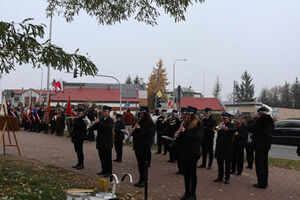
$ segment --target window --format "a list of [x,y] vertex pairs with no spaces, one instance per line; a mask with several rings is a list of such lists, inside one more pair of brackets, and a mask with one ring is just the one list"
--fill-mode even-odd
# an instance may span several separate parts
[[14,97],[14,101],[17,102],[19,102],[19,97]]
[[288,123],[284,121],[279,122],[275,123],[275,127],[278,128],[283,128],[287,127]]

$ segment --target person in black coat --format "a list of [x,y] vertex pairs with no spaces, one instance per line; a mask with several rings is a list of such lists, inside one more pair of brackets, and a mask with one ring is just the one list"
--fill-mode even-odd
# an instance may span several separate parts
[[163,145],[164,147],[164,155],[168,154],[167,153],[167,147],[165,143],[163,141],[162,136],[164,132],[165,128],[165,118],[164,114],[166,111],[167,110],[162,110],[162,111],[161,115],[157,118],[155,125],[156,130],[157,134],[157,152],[154,154],[161,154],[162,148]]
[[215,153],[217,158],[218,170],[218,175],[217,179],[214,180],[214,182],[219,182],[223,181],[224,173],[224,162],[225,164],[225,184],[229,184],[230,182],[230,164],[232,159],[233,153],[233,145],[234,133],[236,132],[236,128],[233,123],[230,122],[230,116],[232,116],[228,113],[223,113],[222,115],[223,119],[223,123],[218,131],[216,143],[216,151]]
[[200,152],[201,140],[203,136],[203,129],[201,124],[196,114],[197,112],[197,108],[191,107],[189,106],[186,111],[186,120],[183,126],[181,126],[175,138],[175,140],[180,146],[179,158],[182,163],[183,167],[184,174],[185,188],[185,193],[181,200],[196,200],[197,173],[196,168],[197,170],[197,163],[200,157]]
[[232,164],[232,168],[231,172],[232,174],[241,175],[243,170],[244,156],[244,149],[247,142],[248,136],[248,128],[245,123],[246,122],[246,118],[245,114],[240,114],[237,121],[236,122],[237,130],[234,134],[234,144]]
[[86,126],[83,119],[84,119],[84,110],[79,110],[78,113],[78,117],[74,119],[74,121],[72,125],[73,129],[73,131],[71,135],[71,139],[72,143],[74,143],[75,152],[76,152],[78,160],[78,163],[75,165],[71,167],[79,170],[84,168],[84,160],[83,147],[83,143],[87,136],[87,133]]
[[97,130],[96,147],[98,150],[99,157],[101,162],[102,170],[101,172],[97,173],[97,175],[102,175],[103,173],[105,177],[111,176],[112,172],[112,149],[113,145],[112,132],[114,126],[114,122],[112,118],[109,116],[111,109],[112,108],[104,105],[102,108],[102,114],[100,119],[97,119],[90,129],[95,130]]
[[[96,117],[94,108],[92,107],[92,103],[88,109],[88,113],[87,115],[88,119],[92,122],[95,121],[95,117]],[[88,133],[88,140],[91,141],[95,141],[94,132],[94,131],[90,129]]]
[[249,131],[251,128],[255,123],[257,119],[257,116],[253,114],[252,114],[251,118],[247,123],[248,131],[249,133],[247,142],[245,147],[246,153],[246,157],[248,165],[247,164],[246,168],[251,169],[253,169],[254,151],[253,142],[253,133],[252,133]]
[[115,138],[114,143],[116,154],[116,159],[114,161],[118,162],[122,162],[122,154],[123,146],[124,134],[123,130],[125,129],[125,125],[122,119],[122,115],[120,114],[116,114],[116,121],[114,129],[115,134]]
[[[177,110],[173,110],[172,112],[172,116],[169,118],[168,118],[165,130],[165,135],[171,138],[174,138],[175,134],[175,132],[179,130],[180,126],[180,122],[177,116],[178,112]],[[164,140],[168,151],[169,153],[169,160],[166,162],[170,162],[172,163],[176,162],[176,158],[175,154],[174,149],[170,140]]]
[[271,147],[271,144],[272,134],[274,130],[274,122],[270,115],[268,114],[268,110],[266,107],[262,107],[258,109],[258,118],[256,122],[250,130],[253,134],[253,144],[255,152],[255,160],[256,172],[258,183],[253,185],[255,187],[261,188],[265,189],[268,185],[268,153]]
[[213,152],[214,134],[215,134],[214,129],[216,125],[216,121],[212,118],[211,112],[211,108],[205,108],[205,114],[204,112],[205,117],[203,121],[204,135],[204,137],[202,143],[202,164],[198,167],[201,168],[205,168],[206,166],[206,162],[207,154],[209,154],[209,159],[208,168],[206,169],[211,169],[213,161]]
[[[145,171],[146,167],[150,166],[151,158],[151,150],[152,140],[154,133],[154,124],[149,113],[149,111],[147,107],[145,107],[141,106],[140,111],[140,117],[138,121],[134,126],[132,134],[133,138],[133,149],[135,152],[136,157],[138,165],[139,175],[139,181],[134,185],[137,187],[144,187],[145,185]],[[146,163],[148,163],[148,166],[146,166]]]

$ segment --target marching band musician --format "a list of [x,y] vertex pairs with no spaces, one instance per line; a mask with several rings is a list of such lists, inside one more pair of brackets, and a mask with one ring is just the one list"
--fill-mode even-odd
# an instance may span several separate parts
[[110,177],[112,173],[112,146],[113,148],[112,132],[114,125],[113,119],[110,116],[111,107],[103,105],[102,110],[102,114],[100,119],[96,119],[95,123],[92,125],[91,129],[93,130],[97,130],[96,147],[98,151],[99,156],[101,163],[102,171],[96,174],[98,175],[102,175],[103,173],[105,177]]
[[141,106],[140,109],[140,114],[139,112],[140,117],[138,121],[134,126],[132,131],[133,141],[133,149],[135,152],[136,157],[138,165],[139,175],[139,181],[134,185],[137,187],[144,187],[145,185],[145,162],[147,161],[150,167],[151,155],[151,150],[152,140],[154,132],[154,124],[149,113],[149,111],[147,107]]
[[78,109],[78,117],[75,118],[73,122],[72,127],[73,131],[71,133],[71,140],[73,144],[74,142],[74,146],[76,154],[77,154],[78,162],[76,165],[72,166],[72,168],[75,168],[79,170],[84,168],[84,160],[83,147],[83,143],[84,141],[87,137],[86,125],[84,121],[84,110],[82,109]]
[[[180,152],[181,148],[180,143],[178,143],[176,139],[175,139],[173,143],[174,152],[176,160],[177,160],[177,164],[178,170],[175,174],[182,174],[184,173],[183,166],[182,162],[180,158]],[[183,107],[182,107],[180,112],[181,112],[180,124],[183,125],[186,119],[186,112],[187,108]],[[178,133],[178,132],[179,131],[175,132],[175,135],[179,134]]]
[[176,141],[180,146],[179,158],[182,163],[184,173],[185,189],[185,193],[181,200],[196,200],[197,173],[196,171],[198,159],[200,158],[200,149],[201,141],[203,134],[203,129],[201,124],[196,114],[198,109],[190,106],[186,109],[186,120],[183,126],[180,127],[180,131],[176,137]]
[[122,115],[117,113],[116,116],[116,120],[114,129],[115,133],[115,138],[114,143],[116,154],[116,159],[113,161],[118,162],[122,162],[122,155],[123,145],[123,141],[125,137],[125,135],[122,129],[125,129],[125,125],[122,119],[123,116]]
[[241,175],[243,170],[244,156],[244,149],[247,142],[248,136],[248,128],[246,124],[245,125],[246,119],[246,115],[242,113],[242,114],[239,115],[236,125],[237,127],[237,132],[234,133],[235,136],[234,139],[233,155],[231,173],[234,174],[237,172],[236,175]]
[[234,134],[236,131],[234,124],[230,122],[230,114],[226,112],[222,114],[223,119],[223,123],[218,131],[216,143],[216,152],[215,152],[217,160],[218,168],[218,175],[217,179],[214,180],[214,182],[219,182],[223,181],[224,173],[224,161],[225,163],[225,184],[229,184],[230,182],[230,164],[232,159],[233,149],[233,144]]
[[268,113],[269,110],[265,107],[262,107],[257,110],[258,114],[258,118],[255,124],[249,129],[253,134],[253,145],[255,152],[255,160],[256,172],[258,183],[253,185],[255,187],[265,189],[268,185],[268,153],[271,147],[271,144],[272,134],[274,130],[274,122],[270,115]]
[[[172,114],[170,118],[168,120],[167,125],[166,123],[165,135],[171,138],[174,138],[175,134],[176,131],[180,128],[180,124],[179,119],[174,115],[179,113],[178,112],[177,110],[172,110]],[[169,160],[166,162],[172,162],[170,163],[176,162],[176,159],[174,154],[174,150],[173,148],[170,140],[165,140],[167,147],[167,149],[169,153]]]
[[159,117],[158,117],[156,121],[156,125],[155,128],[156,126],[157,136],[157,148],[158,148],[156,153],[154,154],[161,154],[162,148],[163,145],[164,147],[164,155],[168,154],[167,153],[167,148],[166,144],[163,141],[162,137],[161,136],[163,135],[165,128],[166,123],[165,123],[164,119],[165,121],[165,115],[164,117],[166,110],[163,109]]
[[208,168],[206,169],[211,169],[213,161],[213,151],[214,133],[215,135],[214,129],[216,125],[216,121],[212,118],[211,109],[212,108],[205,108],[204,111],[205,112],[204,115],[205,117],[203,121],[204,137],[202,143],[202,164],[198,167],[200,168],[204,168],[206,167],[206,163],[207,153],[209,154],[209,159]]

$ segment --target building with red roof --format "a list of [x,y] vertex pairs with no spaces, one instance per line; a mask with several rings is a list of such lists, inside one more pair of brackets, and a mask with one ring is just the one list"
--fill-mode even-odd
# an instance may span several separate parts
[[223,112],[224,110],[224,109],[218,98],[203,98],[187,97],[183,97],[181,103],[181,107],[185,107],[190,106],[196,107],[198,110],[202,111],[206,108],[208,107],[212,109],[212,111],[217,112]]

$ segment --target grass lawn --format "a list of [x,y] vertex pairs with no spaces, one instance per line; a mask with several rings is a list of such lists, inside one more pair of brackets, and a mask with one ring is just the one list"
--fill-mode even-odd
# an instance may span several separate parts
[[[89,189],[95,189],[97,192],[98,178],[94,177],[88,177],[78,173],[60,168],[54,167],[38,161],[37,160],[11,155],[0,155],[0,199],[3,200],[5,199],[36,200],[40,199],[45,200],[53,200],[51,199],[65,200],[66,196],[65,191],[72,188]],[[121,194],[117,194],[120,199],[131,199],[131,194],[127,192],[124,198]],[[135,196],[142,195],[137,193]]]

